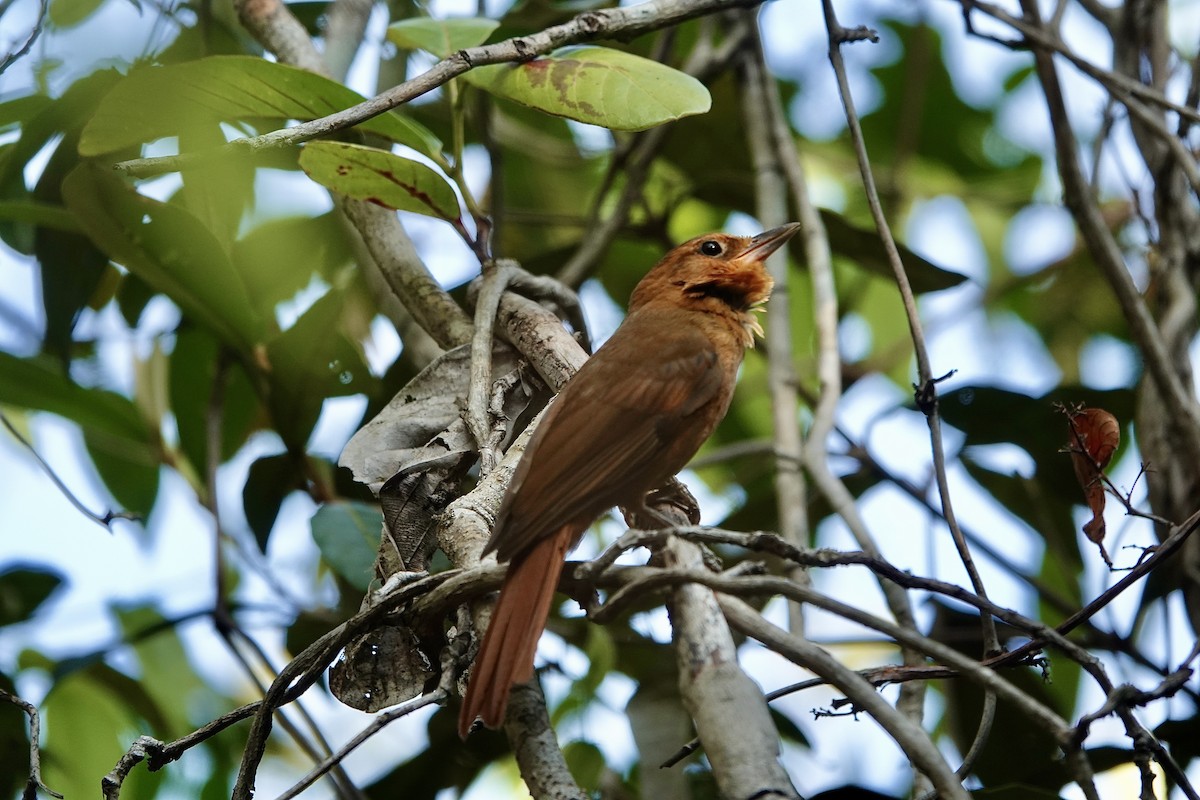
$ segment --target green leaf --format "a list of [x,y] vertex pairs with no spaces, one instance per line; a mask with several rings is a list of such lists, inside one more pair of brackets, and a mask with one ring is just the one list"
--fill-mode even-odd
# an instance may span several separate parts
[[51,98],[43,94],[28,94],[0,102],[0,133],[6,133],[24,126],[29,119],[33,118],[54,102]]
[[246,284],[230,260],[221,243],[190,213],[176,205],[166,204],[142,196],[110,171],[92,164],[82,164],[69,175],[63,185],[64,200],[94,240],[111,257],[173,300],[185,313],[210,328],[223,341],[246,354],[264,337],[266,324],[249,302]]
[[104,0],[51,0],[48,9],[48,21],[54,28],[62,30],[77,26],[85,21],[95,13],[102,4]]
[[394,209],[419,213],[451,221],[459,219],[461,211],[454,190],[437,172],[418,162],[400,157],[384,150],[346,143],[320,141],[307,144],[300,157],[300,165],[313,180],[344,195]]
[[[43,776],[45,783],[71,799],[96,795],[96,775],[106,775],[128,748],[131,734],[139,732],[166,739],[171,737],[162,727],[148,724],[153,705],[137,682],[103,664],[94,664],[85,670],[77,670],[55,682],[41,706],[45,736],[42,752]],[[144,769],[131,770],[122,788],[122,797],[149,798],[167,781],[167,772],[152,773]]]
[[154,441],[137,441],[122,437],[115,437],[103,432],[84,430],[84,439],[89,455],[101,478],[113,497],[124,510],[132,512],[144,519],[148,517],[157,497],[159,482],[159,448]]
[[[177,333],[174,349],[170,356],[168,384],[169,404],[175,416],[179,439],[179,447],[197,475],[204,475],[207,464],[207,442],[205,422],[221,351],[219,343],[208,331],[194,326],[185,326]],[[243,364],[234,361],[227,364],[223,392],[220,460],[224,461],[233,456],[255,430],[262,426],[263,405]]]
[[382,515],[378,507],[355,501],[327,503],[318,510],[311,520],[312,535],[325,561],[340,575],[357,588],[366,591],[372,579],[374,562],[379,545],[382,527]]
[[425,17],[417,17],[400,21],[390,26],[387,31],[387,38],[401,48],[410,49],[423,49],[441,58],[445,58],[460,50],[481,45],[499,26],[499,21],[479,17],[436,19]]
[[[256,171],[246,157],[211,159],[202,169],[188,169],[181,172],[183,187],[172,199],[173,203],[180,205],[194,215],[221,242],[233,242],[237,237],[243,216],[254,204]],[[197,152],[219,147],[226,142],[225,135],[217,121],[211,121],[206,124],[187,128],[179,133],[179,151],[184,152]]]
[[28,200],[0,200],[0,219],[35,225],[66,232],[79,232],[81,229],[76,219],[67,209],[55,204]]
[[478,68],[464,74],[464,80],[493,94],[551,114],[616,130],[634,131],[643,130],[683,117],[707,112],[711,104],[709,93],[702,83],[684,73],[654,61],[620,51],[597,47],[571,47],[519,64],[494,65]]
[[[95,156],[177,134],[193,125],[261,120],[309,120],[323,117],[362,102],[365,98],[341,84],[308,71],[250,56],[213,56],[190,62],[134,69],[106,95],[83,133],[79,148],[83,155]],[[387,112],[358,125],[359,129],[386,137],[430,156],[441,151],[441,142],[423,126],[395,112]]]
[[72,382],[58,366],[45,357],[22,359],[0,352],[0,403],[53,413],[75,422],[83,428],[85,443],[100,476],[116,500],[126,509],[144,516],[148,514],[157,495],[161,450],[157,434],[146,421],[133,402],[122,396],[105,390],[82,387]]
[[571,774],[581,789],[589,793],[599,791],[606,766],[606,759],[597,746],[589,742],[579,741],[574,741],[567,744],[563,749],[563,755]]
[[294,325],[267,344],[269,393],[268,402],[276,429],[291,449],[299,451],[303,449],[326,398],[368,391],[372,379],[357,344],[340,331],[341,316],[346,303],[342,292],[335,290],[329,292],[304,313]]
[[[852,261],[867,271],[894,282],[894,273],[883,244],[875,230],[856,226],[838,213],[825,209],[819,211],[833,252]],[[954,287],[967,280],[966,276],[938,266],[898,243],[897,244],[912,290],[919,294]]]
[[25,621],[32,617],[38,608],[63,582],[62,576],[55,572],[38,567],[16,566],[6,568],[0,575],[0,627]]
[[336,269],[348,263],[352,257],[345,233],[344,224],[334,212],[315,217],[307,216],[286,217],[263,222],[231,246],[231,258],[246,282],[251,301],[263,316],[273,316],[277,303],[293,297],[311,283],[314,274],[318,274],[330,282]]
[[147,426],[134,404],[123,396],[104,390],[83,387],[71,381],[63,372],[61,366],[44,357],[22,359],[0,351],[0,403],[33,410],[50,412],[71,420],[85,428],[119,438],[134,441],[148,441]]
[[283,502],[292,491],[301,488],[301,479],[295,458],[287,453],[258,458],[251,466],[243,490],[243,504],[246,518],[261,551],[265,554],[270,535]]

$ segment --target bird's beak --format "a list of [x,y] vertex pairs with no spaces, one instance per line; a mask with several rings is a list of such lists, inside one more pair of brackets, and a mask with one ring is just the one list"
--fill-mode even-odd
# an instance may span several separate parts
[[781,247],[801,229],[801,225],[797,223],[788,223],[788,224],[762,232],[751,239],[749,247],[735,258],[737,262],[748,265],[752,263],[763,262],[773,253]]

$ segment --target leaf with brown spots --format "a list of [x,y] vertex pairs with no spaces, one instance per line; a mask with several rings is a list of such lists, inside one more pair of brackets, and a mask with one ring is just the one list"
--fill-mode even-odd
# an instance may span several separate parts
[[658,62],[613,49],[597,47],[568,47],[523,63],[481,67],[464,74],[464,80],[493,94],[550,114],[615,130],[644,130],[683,117],[708,112],[712,100],[706,87],[695,78]]
[[1120,443],[1120,426],[1115,417],[1109,412],[1094,407],[1068,412],[1069,438],[1068,445],[1077,479],[1084,492],[1087,504],[1093,515],[1092,519],[1082,527],[1090,541],[1101,544],[1105,536],[1106,530],[1103,514],[1105,506],[1105,489],[1102,474]]
[[448,182],[434,170],[416,161],[404,158],[384,150],[340,142],[314,141],[304,147],[299,160],[301,168],[315,181],[338,193],[393,209],[415,212],[453,222],[460,219],[461,212],[456,193]]

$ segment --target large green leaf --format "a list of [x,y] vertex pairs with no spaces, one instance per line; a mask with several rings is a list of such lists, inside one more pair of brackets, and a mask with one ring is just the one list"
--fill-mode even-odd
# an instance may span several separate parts
[[153,441],[137,442],[95,431],[84,430],[84,439],[89,455],[105,485],[122,508],[143,518],[148,517],[157,497],[159,485],[160,448]]
[[331,283],[336,269],[350,262],[351,254],[343,221],[334,212],[318,216],[290,216],[264,222],[251,230],[231,246],[231,258],[247,284],[251,301],[262,315],[272,315],[277,304],[294,296],[312,282],[315,273]]
[[354,501],[328,503],[321,507],[311,520],[312,535],[325,561],[340,575],[355,587],[366,591],[372,581],[374,564],[382,529],[382,514],[377,506]]
[[[363,97],[339,83],[301,69],[251,56],[214,56],[190,62],[134,69],[107,94],[84,131],[79,150],[83,155],[99,155],[173,135],[199,123],[264,120],[312,120],[363,102]],[[359,125],[362,130],[378,134],[427,154],[440,152],[441,143],[426,128],[397,113],[387,112]]]
[[231,262],[222,244],[193,216],[181,207],[144,197],[109,170],[85,162],[68,176],[63,186],[64,200],[95,242],[111,257],[173,300],[188,315],[213,330],[221,340],[245,354],[264,337],[266,323],[250,304],[246,283]]
[[366,392],[373,381],[357,343],[349,339],[341,329],[341,316],[346,303],[342,292],[335,290],[329,292],[304,313],[294,325],[267,344],[266,354],[270,367],[266,376],[269,383],[268,403],[276,429],[292,451],[302,451],[327,397]]
[[[210,332],[189,324],[176,333],[174,349],[170,356],[168,384],[169,404],[174,413],[179,437],[179,447],[197,476],[205,474],[207,466],[208,444],[206,424],[221,356],[221,346]],[[263,423],[263,406],[244,364],[235,361],[225,364],[222,391],[220,461],[230,458]]]
[[617,50],[590,46],[562,48],[546,56],[522,63],[481,67],[464,74],[465,80],[493,94],[551,114],[616,130],[634,131],[647,129],[683,117],[707,112],[712,104],[708,91],[696,78],[657,62]]
[[486,18],[468,17],[445,19],[434,19],[426,17],[415,17],[395,23],[388,28],[387,38],[400,47],[407,49],[423,49],[439,57],[444,58],[460,50],[480,45],[500,26],[498,21]]
[[419,213],[451,221],[459,219],[461,211],[454,190],[438,173],[421,163],[379,149],[338,142],[310,142],[301,153],[300,165],[313,180],[341,194],[394,209]]
[[0,220],[4,220],[35,225],[66,232],[79,232],[80,227],[74,216],[66,209],[59,205],[31,200],[14,200],[6,201],[0,200]]
[[133,403],[125,397],[109,391],[81,386],[71,381],[64,373],[60,365],[44,357],[21,359],[0,350],[0,403],[27,409],[50,412],[71,420],[88,429],[121,439],[145,442],[150,440],[146,423]]

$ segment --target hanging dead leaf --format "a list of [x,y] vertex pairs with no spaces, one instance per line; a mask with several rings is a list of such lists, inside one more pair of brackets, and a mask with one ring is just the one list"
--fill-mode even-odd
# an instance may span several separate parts
[[409,700],[425,691],[430,680],[438,675],[417,636],[407,627],[389,626],[367,633],[351,643],[329,672],[330,690],[340,701],[351,707],[370,713]]
[[1105,488],[1102,477],[1104,468],[1109,464],[1120,442],[1120,426],[1115,417],[1104,409],[1088,408],[1068,412],[1069,437],[1068,446],[1077,479],[1083,489],[1087,505],[1093,514],[1092,519],[1083,526],[1083,530],[1090,541],[1101,544],[1106,534],[1106,528],[1103,516],[1105,505]]

